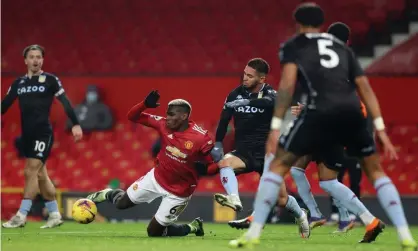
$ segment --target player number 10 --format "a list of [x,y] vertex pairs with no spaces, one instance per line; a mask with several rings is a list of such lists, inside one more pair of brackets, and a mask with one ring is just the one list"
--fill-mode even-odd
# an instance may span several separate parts
[[332,68],[336,67],[339,63],[339,57],[337,53],[333,50],[329,48],[328,47],[333,45],[333,41],[324,39],[321,39],[317,40],[318,45],[318,49],[320,56],[327,56],[330,58],[328,59],[320,58],[320,63],[323,67],[328,68]]
[[35,145],[35,146],[34,150],[39,152],[43,152],[44,151],[46,146],[45,142],[40,141],[36,140]]

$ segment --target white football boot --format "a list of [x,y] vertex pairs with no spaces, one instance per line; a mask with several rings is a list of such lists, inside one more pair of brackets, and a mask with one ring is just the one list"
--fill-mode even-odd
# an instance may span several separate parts
[[296,219],[297,224],[299,224],[299,232],[302,238],[309,238],[310,236],[311,230],[308,219],[307,215],[307,211],[304,209],[302,209],[303,213],[303,215],[298,219]]
[[61,226],[64,222],[60,213],[58,212],[53,212],[55,213],[50,213],[49,217],[45,225],[44,225],[40,227],[41,229],[52,228],[56,227]]
[[6,228],[15,228],[24,227],[26,223],[26,216],[22,214],[19,212],[17,212],[17,214],[13,216],[10,220],[2,224],[3,227]]
[[239,196],[234,194],[228,195],[227,195],[216,193],[214,196],[215,201],[221,205],[224,206],[228,207],[234,210],[235,211],[242,211],[243,207],[241,202]]

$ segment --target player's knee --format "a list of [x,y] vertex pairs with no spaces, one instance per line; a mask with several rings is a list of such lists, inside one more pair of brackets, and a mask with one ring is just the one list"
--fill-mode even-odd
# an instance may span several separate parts
[[379,159],[377,155],[371,155],[373,156],[366,157],[362,160],[361,161],[361,165],[366,175],[371,182],[373,182],[377,179],[386,176],[385,172],[384,171],[381,166]]
[[162,235],[163,234],[159,231],[155,230],[152,226],[148,225],[147,229],[147,233],[148,237],[161,237]]
[[127,203],[120,199],[121,200],[118,200],[116,204],[115,203],[117,209],[122,209],[120,210],[124,209],[128,208],[128,207]]
[[231,161],[228,159],[221,159],[223,160],[219,161],[218,165],[220,169],[227,167],[230,167],[231,165]]
[[24,171],[24,173],[25,177],[31,177],[36,176],[38,175],[38,171],[40,167],[39,165],[33,163],[29,163],[25,166]]
[[280,193],[278,201],[278,205],[281,207],[285,207],[287,203],[288,199],[288,196],[284,196],[281,194]]
[[48,180],[48,175],[44,172],[40,171],[42,172],[39,172],[37,173],[38,181],[44,181]]
[[115,205],[117,209],[121,209],[121,210],[129,208],[135,205],[130,199],[126,192],[124,192],[123,196],[120,197],[120,199],[118,199]]
[[297,167],[292,167],[290,171],[292,177],[296,177],[297,178],[305,176],[305,170],[301,168]]
[[284,164],[280,159],[276,158],[271,162],[269,171],[280,175],[284,177],[287,173],[289,171],[290,167]]
[[321,188],[322,189],[328,193],[330,193],[333,189],[336,186],[334,185],[338,185],[339,181],[338,183],[337,179],[332,179],[334,180],[330,180],[320,181],[319,184]]
[[165,232],[166,227],[163,226],[158,223],[154,217],[149,224],[147,228],[147,233],[148,237],[159,237],[163,236],[164,230]]

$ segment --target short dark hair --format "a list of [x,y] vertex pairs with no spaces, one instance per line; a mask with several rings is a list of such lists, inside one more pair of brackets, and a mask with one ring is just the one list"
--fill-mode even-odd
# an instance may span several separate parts
[[253,58],[247,63],[247,67],[248,66],[254,69],[259,73],[266,75],[270,72],[270,67],[266,60],[265,60],[261,58]]
[[308,2],[299,5],[294,12],[293,15],[296,22],[304,26],[309,26],[317,28],[321,26],[323,24],[324,20],[324,13],[320,6],[314,3]]
[[335,22],[330,25],[327,32],[330,34],[334,35],[337,38],[345,43],[349,40],[350,33],[350,29],[349,26],[344,23],[340,22]]
[[30,45],[26,47],[23,51],[23,56],[25,59],[29,51],[35,50],[39,50],[41,53],[43,58],[44,56],[45,51],[44,47],[40,46],[41,45],[33,44],[35,45]]

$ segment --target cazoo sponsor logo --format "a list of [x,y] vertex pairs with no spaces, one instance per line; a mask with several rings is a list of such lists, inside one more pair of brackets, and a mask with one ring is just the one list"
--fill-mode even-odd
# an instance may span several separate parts
[[257,107],[246,106],[242,106],[240,107],[236,107],[235,110],[236,112],[243,113],[264,113],[264,109],[256,108]]

